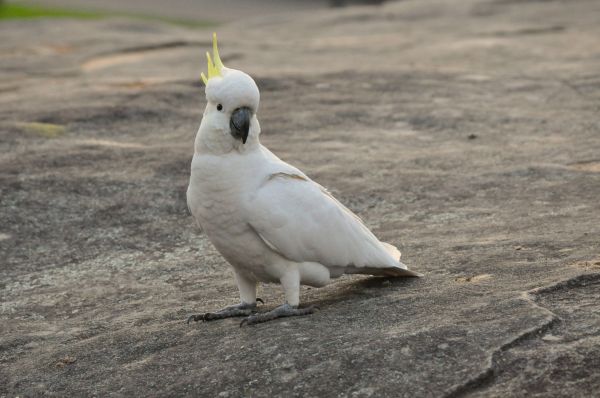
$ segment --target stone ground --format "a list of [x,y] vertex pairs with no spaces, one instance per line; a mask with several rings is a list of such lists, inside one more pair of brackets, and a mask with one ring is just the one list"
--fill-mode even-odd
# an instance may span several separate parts
[[[420,279],[343,278],[323,289],[303,289],[301,301],[322,307],[315,315],[240,328],[236,319],[186,325],[187,315],[217,309],[238,300],[230,270],[192,221],[184,203],[193,141],[205,103],[199,77],[212,32],[123,19],[91,21],[16,21],[0,23],[0,396],[323,396],[332,397],[593,396],[600,386],[600,29],[599,1],[423,0],[329,11],[292,19],[266,17],[218,27],[224,63],[254,75],[263,94],[259,115],[265,145],[324,185],[361,216],[380,238],[400,246],[405,262],[426,275]],[[283,300],[278,286],[263,286],[260,295],[271,309]]]

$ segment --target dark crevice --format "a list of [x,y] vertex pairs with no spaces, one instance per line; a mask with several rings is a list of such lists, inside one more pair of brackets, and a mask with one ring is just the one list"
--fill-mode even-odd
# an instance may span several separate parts
[[548,309],[537,304],[535,296],[578,287],[585,286],[587,282],[593,282],[600,281],[600,274],[584,274],[547,286],[541,288],[537,288],[523,294],[523,299],[538,309],[542,309],[549,316],[542,324],[527,330],[493,351],[484,370],[476,376],[457,386],[456,386],[444,395],[445,398],[453,398],[462,397],[491,385],[495,380],[499,372],[498,360],[501,354],[515,347],[528,340],[537,338],[547,333],[554,327],[561,323],[562,319]]

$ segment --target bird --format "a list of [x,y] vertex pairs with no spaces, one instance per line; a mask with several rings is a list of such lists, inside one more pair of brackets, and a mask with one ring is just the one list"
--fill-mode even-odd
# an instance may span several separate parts
[[[260,143],[259,136],[261,130],[257,115],[259,109],[260,93],[256,83],[249,75],[239,70],[225,67],[220,59],[216,33],[213,33],[213,56],[207,51],[208,75],[201,74],[207,102],[195,139],[189,184],[187,191],[187,204],[192,215],[215,248],[231,266],[239,292],[240,302],[215,312],[192,315],[186,321],[209,321],[232,317],[244,317],[240,326],[261,323],[284,317],[312,314],[317,306],[300,307],[300,285],[323,287],[344,274],[362,274],[394,277],[421,276],[400,261],[401,252],[391,244],[380,241],[365,225],[361,219],[341,203],[326,189],[297,168],[283,161]],[[271,311],[257,312],[257,287],[258,283],[273,283],[282,285],[285,302]]]

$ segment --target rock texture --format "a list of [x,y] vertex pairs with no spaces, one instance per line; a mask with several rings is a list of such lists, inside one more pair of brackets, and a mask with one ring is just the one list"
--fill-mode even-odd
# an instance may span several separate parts
[[[333,397],[592,396],[600,386],[600,120],[600,4],[596,1],[425,0],[388,3],[380,7],[355,7],[292,19],[264,17],[218,28],[224,62],[254,75],[262,92],[260,117],[265,145],[327,187],[363,218],[378,236],[401,247],[405,263],[427,275],[421,279],[344,278],[323,289],[303,289],[301,301],[320,305],[321,311],[311,316],[240,328],[237,319],[186,325],[188,314],[218,309],[238,300],[230,270],[192,221],[186,209],[185,196],[194,136],[205,104],[199,77],[211,32],[121,19],[94,21],[18,21],[0,23],[0,319],[0,396],[329,396]],[[277,286],[264,286],[259,294],[270,309],[283,299]]]

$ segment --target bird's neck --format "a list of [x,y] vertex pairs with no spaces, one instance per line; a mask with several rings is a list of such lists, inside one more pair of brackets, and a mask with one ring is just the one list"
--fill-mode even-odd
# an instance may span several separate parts
[[260,126],[256,117],[251,124],[249,133],[245,145],[241,140],[233,138],[228,131],[220,130],[202,122],[196,136],[194,146],[196,154],[206,154],[221,155],[236,151],[240,153],[248,153],[259,148],[260,144],[259,136],[260,132]]

